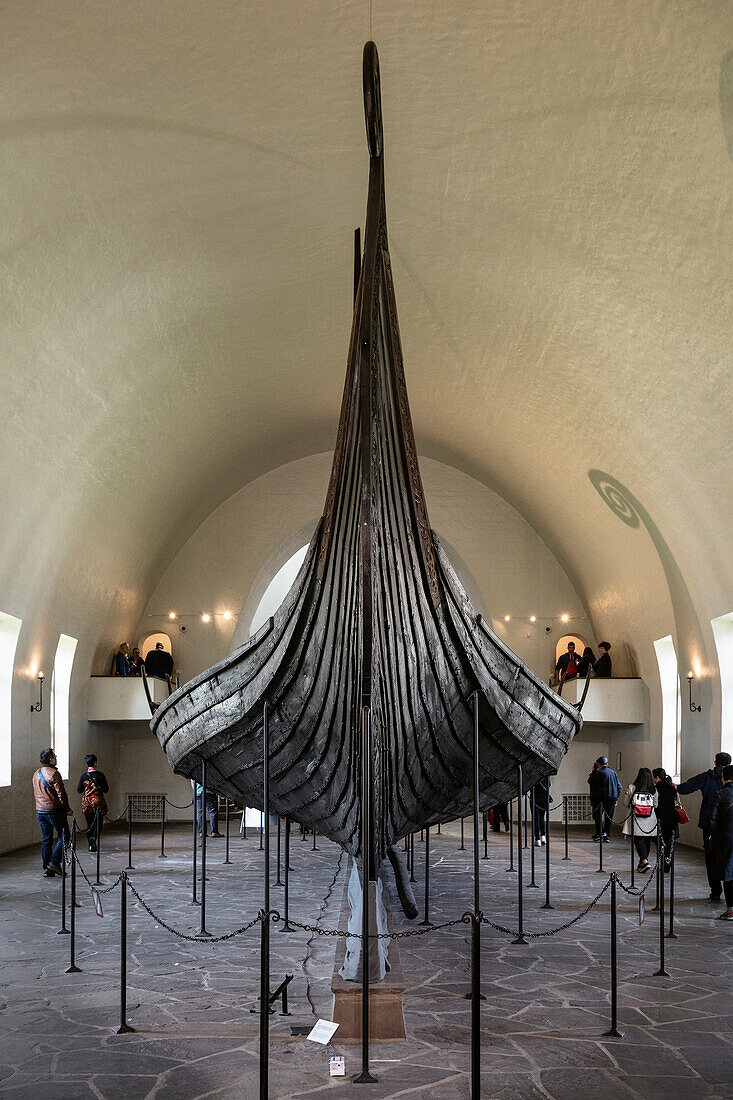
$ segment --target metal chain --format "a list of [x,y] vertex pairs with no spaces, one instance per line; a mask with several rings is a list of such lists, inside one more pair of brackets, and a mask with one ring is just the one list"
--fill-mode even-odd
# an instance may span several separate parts
[[[264,918],[264,911],[260,911],[253,919],[243,926],[228,933],[217,936],[211,936],[203,937],[199,935],[190,935],[175,929],[154,912],[137,890],[131,880],[127,877],[127,884],[131,892],[143,908],[153,919],[157,923],[167,931],[176,937],[187,941],[211,944],[225,941],[245,933]],[[275,924],[281,919],[279,912],[272,910],[269,915]]]
[[183,805],[179,805],[174,803],[169,799],[165,796],[164,801],[171,807],[179,809],[185,809],[191,807],[193,804],[193,799],[188,803]]
[[[611,883],[610,875],[608,881],[584,910],[568,921],[554,929],[540,932],[522,932],[523,936],[530,939],[535,939],[553,936],[571,927],[588,914],[610,887]],[[481,914],[480,918],[483,923],[488,925],[496,931],[517,937],[519,933],[519,929],[510,929],[496,924]]]
[[[618,875],[616,876],[618,884],[624,892],[633,896],[643,896],[648,888],[655,875],[658,873],[662,857],[662,846],[660,846],[655,864],[650,871],[648,879],[643,888],[639,889],[635,887],[627,887],[622,881]],[[674,836],[672,836],[669,852],[669,858],[672,858],[674,850]]]
[[[399,932],[378,933],[368,934],[367,938],[371,940],[388,939],[402,939],[425,935],[435,931],[455,926],[462,923],[470,923],[473,916],[469,913],[464,913],[461,918],[456,918],[440,924],[418,929],[412,929]],[[291,925],[320,936],[350,938],[361,940],[363,935],[359,932],[353,932],[337,929],[324,929],[290,920]]]
[[88,877],[76,853],[75,849],[71,849],[75,861],[84,879],[91,890],[95,891],[99,894],[103,894],[111,891],[115,889],[117,885],[121,882],[124,872],[121,871],[114,883],[106,887],[99,887],[94,885]]

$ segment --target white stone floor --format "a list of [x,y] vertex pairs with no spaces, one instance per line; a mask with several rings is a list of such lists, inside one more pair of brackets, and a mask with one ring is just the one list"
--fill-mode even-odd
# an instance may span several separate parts
[[[239,938],[212,944],[186,942],[170,935],[129,899],[128,1021],[136,1030],[132,1035],[115,1035],[119,1014],[119,890],[104,898],[104,918],[96,917],[87,886],[81,885],[77,915],[77,974],[66,974],[70,938],[58,934],[60,881],[41,878],[38,849],[28,849],[0,858],[0,1098],[31,1100],[248,1098],[258,1097],[258,1017],[253,1013],[259,984],[259,934],[256,928]],[[603,1037],[609,1025],[609,894],[587,916],[565,932],[521,946],[487,927],[483,931],[482,1096],[490,1100],[733,1097],[733,925],[714,921],[721,907],[709,904],[701,853],[679,848],[677,858],[676,940],[666,940],[668,979],[653,976],[658,966],[658,925],[650,896],[645,924],[639,928],[636,899],[619,895],[619,1040]],[[405,1000],[407,1042],[372,1044],[372,1068],[380,1083],[357,1087],[348,1076],[360,1068],[360,1046],[337,1041],[325,1049],[291,1033],[290,1027],[331,1017],[330,986],[335,940],[300,931],[272,933],[272,985],[291,972],[290,1017],[271,1016],[270,1096],[279,1100],[302,1100],[330,1092],[443,1100],[470,1096],[470,1004],[465,998],[470,972],[468,929],[461,925],[400,942],[401,959],[408,985]],[[132,880],[157,913],[182,932],[197,933],[200,911],[190,905],[189,831],[169,829],[166,860],[157,860],[158,836],[147,826],[136,839]],[[536,931],[555,927],[579,913],[605,882],[597,869],[597,849],[582,830],[571,837],[571,862],[563,862],[561,836],[552,841],[554,911],[544,911],[544,853],[537,850],[537,890],[526,890],[525,928]],[[223,866],[223,840],[209,841],[208,928],[214,935],[239,927],[260,908],[262,858],[256,838],[231,837],[232,866]],[[336,928],[348,861],[336,847],[319,839],[317,853],[296,837],[292,843],[290,919]],[[432,918],[436,923],[459,915],[472,904],[471,853],[459,851],[457,823],[431,837]],[[515,927],[517,875],[507,873],[507,837],[490,833],[489,859],[481,862],[483,909],[493,921]],[[103,869],[108,884],[127,861],[124,835],[106,836]],[[618,838],[604,849],[604,863],[629,882],[629,853]],[[346,1055],[347,1079],[328,1078],[329,1054]],[[416,840],[416,890],[421,897],[424,847]],[[94,858],[84,851],[80,857],[91,878]],[[396,929],[416,927],[396,912]],[[281,906],[283,889],[273,886],[273,905]]]

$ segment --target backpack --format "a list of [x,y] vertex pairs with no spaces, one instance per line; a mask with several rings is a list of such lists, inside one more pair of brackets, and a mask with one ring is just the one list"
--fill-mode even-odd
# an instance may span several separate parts
[[100,811],[102,815],[106,815],[107,811],[107,805],[103,794],[94,777],[90,775],[84,782],[84,788],[82,796],[82,808],[85,813]]
[[632,796],[632,804],[634,815],[637,817],[647,818],[651,816],[653,809],[653,795],[643,792],[635,792]]

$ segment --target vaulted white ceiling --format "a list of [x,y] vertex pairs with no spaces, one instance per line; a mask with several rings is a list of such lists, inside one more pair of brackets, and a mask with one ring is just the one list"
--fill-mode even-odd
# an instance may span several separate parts
[[[235,489],[275,466],[333,446],[350,326],[353,228],[363,222],[368,170],[361,99],[361,48],[370,31],[368,2],[250,3],[215,0],[38,1],[6,0],[0,13],[0,154],[2,158],[2,451],[0,581],[9,612],[31,591],[99,600],[132,617],[172,556],[203,517]],[[645,580],[634,572],[646,552],[598,497],[587,472],[598,467],[641,501],[661,541],[655,551],[681,571],[700,613],[722,613],[733,598],[733,385],[731,381],[733,69],[730,5],[724,0],[686,4],[619,2],[374,2],[372,31],[381,55],[390,238],[410,394],[419,448],[494,486],[523,512],[555,549],[598,614],[631,591],[642,610]]]

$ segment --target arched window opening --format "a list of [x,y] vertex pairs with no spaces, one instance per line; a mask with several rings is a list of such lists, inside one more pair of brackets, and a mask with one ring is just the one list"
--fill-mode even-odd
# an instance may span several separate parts
[[51,688],[51,740],[57,759],[57,767],[64,779],[68,779],[70,750],[69,741],[69,705],[71,677],[77,639],[61,633],[54,660]]
[[22,621],[14,616],[0,612],[0,786],[8,786],[11,782],[12,731],[12,689],[15,654]]
[[677,656],[671,635],[655,641],[654,645],[658,664],[662,697],[662,765],[675,781],[679,782],[680,770],[681,727],[681,702],[680,683]]
[[250,636],[256,633],[265,622],[278,610],[293,584],[306,555],[308,543],[294,553],[277,572],[268,585],[260,601],[253,617],[250,629]]
[[721,709],[721,750],[733,754],[733,612],[712,619],[711,621],[718,657],[721,685],[722,704]]

